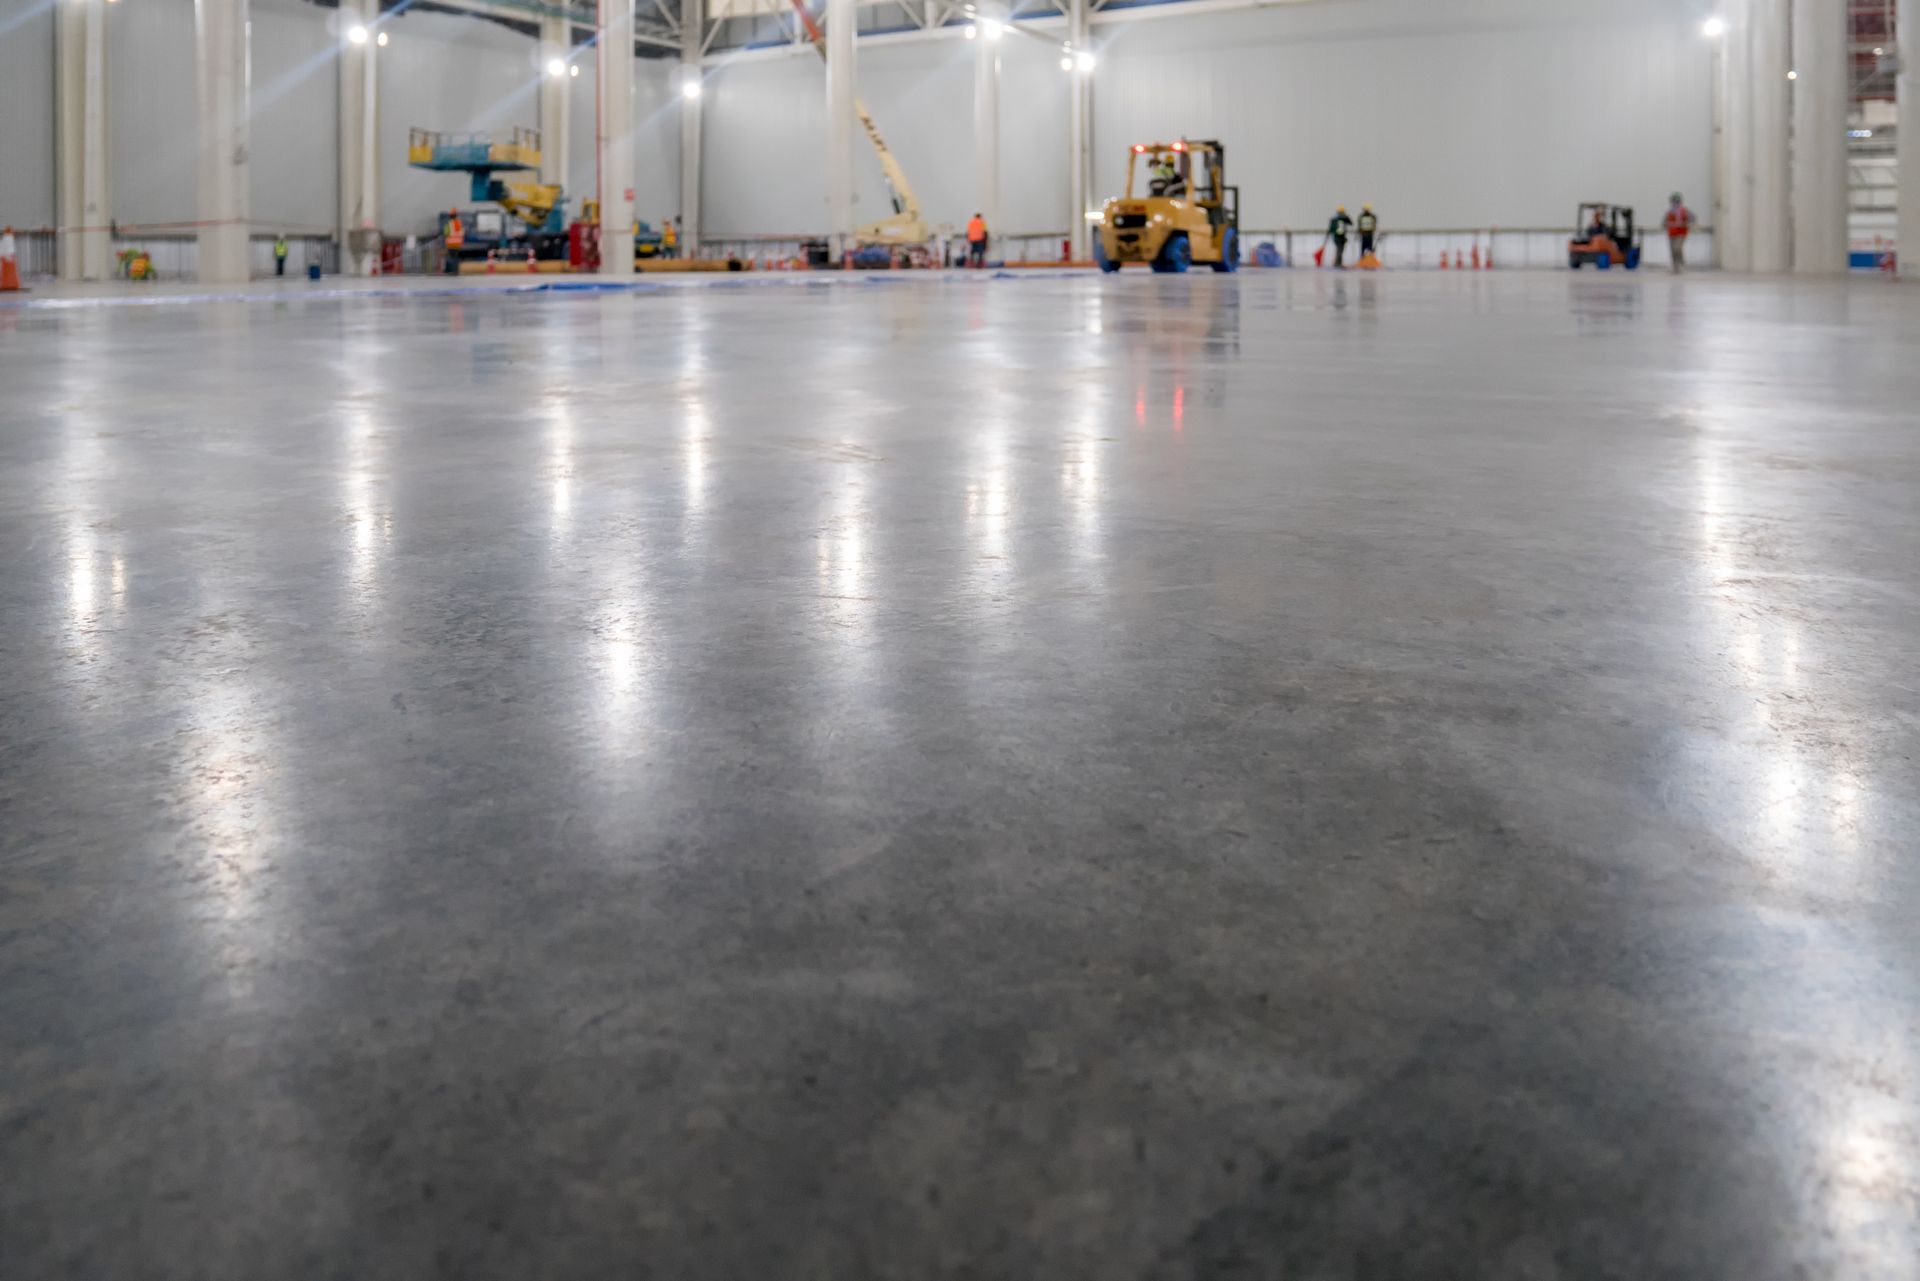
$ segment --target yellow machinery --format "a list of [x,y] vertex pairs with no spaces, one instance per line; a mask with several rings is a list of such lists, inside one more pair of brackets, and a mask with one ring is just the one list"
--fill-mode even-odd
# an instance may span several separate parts
[[[929,240],[931,232],[923,217],[918,201],[898,161],[886,144],[864,102],[856,98],[854,105],[856,114],[876,153],[887,182],[894,213],[887,218],[855,229],[855,241],[862,245],[920,246]],[[790,0],[818,53],[825,60],[824,34],[803,0]]]
[[1197,262],[1220,272],[1236,271],[1238,264],[1238,188],[1226,184],[1223,144],[1213,140],[1136,144],[1129,155],[1126,195],[1106,201],[1095,240],[1096,260],[1103,271],[1115,272],[1124,264],[1148,264],[1154,272],[1184,272]]
[[475,213],[463,247],[449,253],[449,262],[462,258],[484,260],[492,250],[504,256],[521,256],[529,246],[540,259],[565,258],[569,250],[562,187],[524,178],[496,176],[538,171],[541,161],[539,132],[517,126],[501,138],[482,133],[438,133],[414,127],[409,133],[408,160],[411,167],[469,174],[471,200],[497,204],[518,227]]

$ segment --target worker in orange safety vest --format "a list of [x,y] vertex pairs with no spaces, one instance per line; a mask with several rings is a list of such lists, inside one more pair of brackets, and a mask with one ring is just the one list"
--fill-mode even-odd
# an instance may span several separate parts
[[458,252],[463,248],[465,241],[465,229],[457,210],[449,212],[443,226],[443,242],[445,250],[444,271],[449,274],[457,274],[459,269]]
[[1694,216],[1684,203],[1681,193],[1676,192],[1671,195],[1670,204],[1664,218],[1664,225],[1669,240],[1671,269],[1675,273],[1681,272],[1685,265],[1685,243],[1694,220]]
[[976,268],[984,267],[988,242],[988,227],[981,212],[976,212],[967,224],[966,233],[969,250],[969,265]]

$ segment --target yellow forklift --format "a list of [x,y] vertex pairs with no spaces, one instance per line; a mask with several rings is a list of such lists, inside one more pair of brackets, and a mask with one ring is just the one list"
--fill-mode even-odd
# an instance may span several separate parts
[[1171,143],[1135,143],[1128,159],[1126,195],[1106,201],[1095,240],[1095,258],[1102,271],[1112,273],[1127,263],[1148,264],[1154,272],[1185,272],[1196,263],[1208,265],[1218,273],[1238,270],[1239,190],[1226,184],[1224,146],[1217,140],[1182,140]]

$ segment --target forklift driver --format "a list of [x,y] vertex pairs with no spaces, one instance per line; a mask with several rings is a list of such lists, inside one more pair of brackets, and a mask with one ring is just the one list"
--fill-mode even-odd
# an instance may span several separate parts
[[1171,196],[1181,194],[1182,190],[1177,167],[1171,154],[1167,152],[1158,152],[1150,170],[1150,194],[1157,196]]

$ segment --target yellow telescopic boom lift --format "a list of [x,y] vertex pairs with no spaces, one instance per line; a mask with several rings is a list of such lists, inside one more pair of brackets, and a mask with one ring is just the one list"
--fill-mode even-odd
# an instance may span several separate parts
[[[899,163],[885,142],[863,101],[855,98],[855,111],[877,155],[890,190],[890,199],[895,212],[892,216],[855,229],[855,238],[858,243],[885,245],[920,245],[929,240],[931,232],[923,218],[919,203]],[[793,7],[808,33],[815,50],[825,59],[824,33],[805,6],[804,0],[790,0]]]

